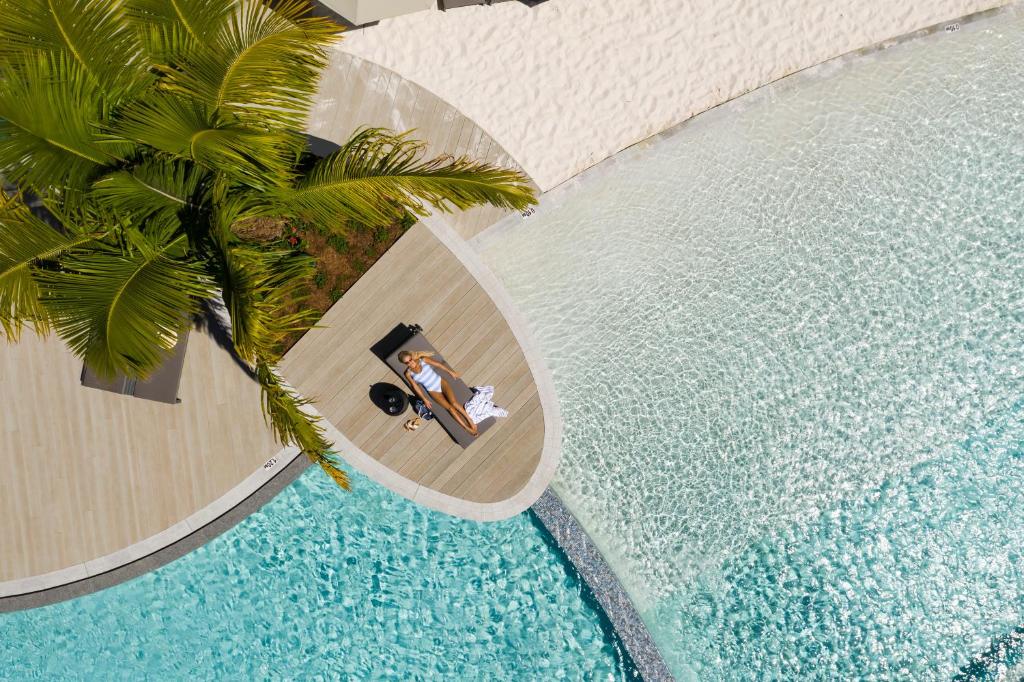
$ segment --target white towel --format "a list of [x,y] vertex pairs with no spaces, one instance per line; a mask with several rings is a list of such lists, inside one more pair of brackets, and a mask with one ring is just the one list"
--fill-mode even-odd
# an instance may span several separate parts
[[474,424],[478,424],[489,417],[508,417],[508,411],[494,405],[493,401],[494,387],[492,386],[473,387],[474,395],[464,406],[470,418]]

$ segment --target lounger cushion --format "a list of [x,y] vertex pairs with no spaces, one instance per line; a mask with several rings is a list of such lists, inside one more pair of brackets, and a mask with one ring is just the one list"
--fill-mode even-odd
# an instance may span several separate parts
[[[397,359],[400,352],[407,351],[415,352],[424,351],[433,353],[432,359],[450,365],[420,333],[416,333],[386,357],[386,362],[391,369],[404,379],[405,372],[407,367]],[[437,421],[461,447],[466,448],[477,439],[460,426],[447,410],[432,401],[433,407],[432,411]],[[454,379],[442,370],[437,370],[443,379],[447,380],[460,404],[465,404],[473,395],[472,390],[460,379]],[[477,424],[478,436],[482,434],[496,422],[495,417],[490,417]]]
[[179,335],[178,342],[164,363],[146,380],[138,381],[119,374],[112,379],[101,378],[87,366],[83,367],[81,381],[84,386],[171,404],[179,403],[178,392],[187,350],[188,330]]

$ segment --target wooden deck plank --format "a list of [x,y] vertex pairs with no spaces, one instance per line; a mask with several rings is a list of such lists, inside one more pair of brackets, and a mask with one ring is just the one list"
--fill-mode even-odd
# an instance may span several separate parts
[[480,453],[462,453],[436,462],[419,482],[433,489],[450,494],[453,479],[458,485],[463,476],[476,469],[480,464],[493,456],[500,456],[499,451],[508,438],[514,435],[518,427],[529,415],[521,411],[522,406],[527,404],[530,396],[526,395],[506,405],[511,415],[502,424],[505,431],[502,441],[490,441],[481,443]]
[[3,416],[0,445],[9,463],[0,509],[0,581],[14,580],[58,570],[104,556],[157,534],[213,502],[253,472],[280,449],[265,426],[260,408],[258,386],[242,372],[231,357],[202,332],[191,332],[179,394],[183,402],[168,405],[83,387],[80,383],[81,364],[55,336],[43,339],[27,332],[19,344],[0,347],[0,412]]

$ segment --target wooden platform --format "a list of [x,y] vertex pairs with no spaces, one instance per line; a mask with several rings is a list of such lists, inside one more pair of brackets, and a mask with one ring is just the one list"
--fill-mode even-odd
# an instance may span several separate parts
[[[539,465],[544,441],[544,418],[536,386],[523,353],[502,313],[460,261],[422,224],[417,224],[390,249],[322,319],[323,328],[311,330],[283,359],[281,373],[301,394],[315,399],[318,410],[358,448],[408,483],[468,502],[486,504],[503,502],[521,490]],[[403,386],[402,380],[371,352],[370,348],[399,323],[420,324],[428,338],[470,385],[495,385],[495,402],[512,412],[467,449],[461,448],[434,422],[411,434],[402,428],[405,419],[388,416],[369,401],[369,386],[381,381]],[[382,483],[409,495],[410,489],[397,478]]]
[[[261,416],[258,387],[223,349],[202,333],[193,332],[189,341],[178,405],[167,405],[81,387],[81,363],[55,338],[43,340],[28,333],[19,346],[0,345],[0,446],[5,458],[0,494],[0,584],[0,596],[41,589],[95,575],[173,542],[223,511],[224,506],[274,475],[262,465],[281,452]],[[471,273],[425,226],[416,225],[326,314],[324,328],[312,331],[284,358],[283,375],[303,393],[317,399],[333,433],[359,451],[343,453],[352,461],[373,461],[372,478],[424,504],[472,518],[503,518],[523,509],[539,496],[554,470],[555,458],[547,456],[560,436],[557,427],[547,431],[535,380],[505,318]],[[451,153],[512,165],[508,155],[481,130],[444,101],[387,70],[338,51],[327,70],[308,128],[313,135],[341,143],[361,124],[416,130],[432,154]],[[374,408],[367,397],[371,383],[400,381],[368,348],[400,322],[418,323],[471,384],[495,384],[497,401],[513,413],[464,451],[433,423],[412,434]],[[502,210],[479,208],[447,218],[458,239],[468,239],[503,216]]]
[[81,364],[55,336],[44,340],[27,331],[18,345],[0,345],[0,452],[4,453],[0,489],[0,582],[26,578],[89,562],[160,534],[219,498],[256,471],[280,448],[263,422],[258,387],[223,349],[201,331],[190,335],[179,394],[182,403],[171,405],[80,386]]

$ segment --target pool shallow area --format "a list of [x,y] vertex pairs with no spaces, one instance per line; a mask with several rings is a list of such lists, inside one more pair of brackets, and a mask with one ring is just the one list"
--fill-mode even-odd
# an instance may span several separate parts
[[632,669],[576,577],[549,543],[550,539],[527,513],[493,525],[464,521],[423,509],[356,475],[352,494],[342,492],[318,470],[310,470],[260,511],[209,544],[160,569],[113,588],[64,603],[0,616],[0,680],[214,679],[382,679],[632,679]]
[[1024,491],[1024,66],[1024,13],[1010,12],[797,76],[701,116],[666,137],[623,154],[546,199],[534,216],[495,228],[476,243],[529,322],[553,374],[565,424],[564,454],[554,486],[594,539],[629,591],[672,669],[681,679],[948,679],[1024,620]]

